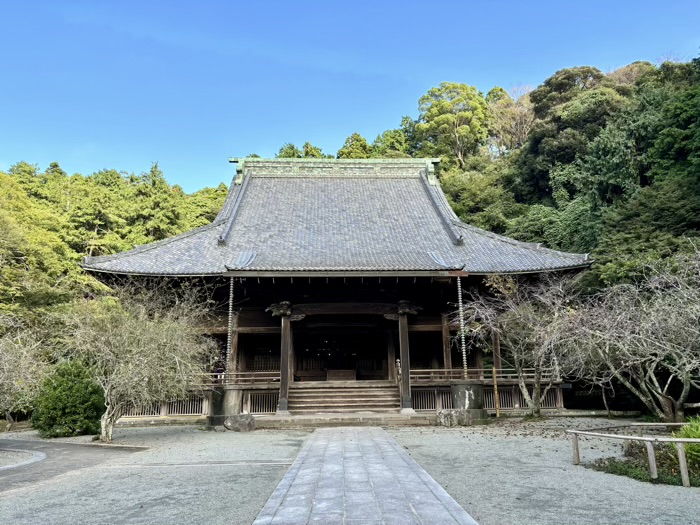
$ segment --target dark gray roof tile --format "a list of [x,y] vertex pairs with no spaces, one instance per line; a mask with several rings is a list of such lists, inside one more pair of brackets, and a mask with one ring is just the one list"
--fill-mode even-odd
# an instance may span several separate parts
[[464,224],[453,213],[433,176],[431,159],[410,159],[355,161],[331,160],[245,159],[220,214],[211,225],[165,240],[112,256],[87,258],[83,267],[89,270],[117,273],[172,275],[196,275],[219,274],[229,271],[271,272],[308,271],[356,271],[387,272],[463,270],[472,273],[512,273],[541,271],[586,266],[586,255],[564,253],[517,241]]

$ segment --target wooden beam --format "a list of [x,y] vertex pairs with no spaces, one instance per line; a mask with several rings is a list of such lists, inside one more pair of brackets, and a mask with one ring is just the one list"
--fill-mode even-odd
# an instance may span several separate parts
[[409,332],[424,332],[441,331],[443,328],[442,324],[426,324],[422,325],[418,324],[411,324],[408,328]]
[[[456,275],[452,272],[447,270],[425,271],[409,271],[401,272],[389,271],[385,272],[381,271],[315,271],[308,270],[294,271],[270,271],[236,270],[214,275],[242,277],[267,277],[271,278],[310,277],[335,278],[372,277],[376,278],[383,277],[397,278],[408,277],[431,277]],[[464,272],[458,272],[464,276],[469,275]],[[189,274],[184,274],[181,276],[186,276]]]
[[380,315],[396,313],[396,305],[385,303],[308,303],[306,304],[294,304],[293,309],[293,315],[337,315],[360,314],[373,314]]
[[282,332],[280,326],[259,326],[257,327],[238,327],[238,333],[247,334],[277,334]]

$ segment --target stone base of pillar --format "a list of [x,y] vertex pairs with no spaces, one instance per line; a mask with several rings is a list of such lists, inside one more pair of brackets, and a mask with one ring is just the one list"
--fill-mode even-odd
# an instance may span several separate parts
[[490,420],[488,413],[483,409],[454,409],[450,410],[442,410],[437,413],[437,425],[440,426],[450,427],[461,426],[468,426],[488,423]]
[[453,409],[459,410],[468,409],[483,409],[483,385],[469,380],[452,380],[450,386]]
[[416,412],[413,408],[409,407],[405,408],[402,408],[400,411],[401,414],[408,415],[416,414]]
[[278,406],[276,411],[276,415],[288,416],[291,414],[290,413],[288,409],[288,400],[284,398],[280,398],[278,402]]

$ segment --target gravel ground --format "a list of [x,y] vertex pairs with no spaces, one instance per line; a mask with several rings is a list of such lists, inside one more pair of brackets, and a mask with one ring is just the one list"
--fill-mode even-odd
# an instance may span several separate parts
[[[664,524],[685,525],[699,523],[700,509],[700,495],[697,489],[645,483],[572,465],[571,444],[563,432],[567,428],[587,428],[611,424],[605,419],[552,418],[541,422],[502,421],[492,425],[462,429],[394,429],[389,432],[433,478],[439,483],[482,525],[627,525],[660,525]],[[589,462],[602,457],[620,456],[622,452],[621,441],[582,439],[580,443],[582,461]]]
[[[75,525],[124,524],[175,525],[181,523],[215,525],[250,525],[296,456],[309,432],[294,431],[258,431],[246,434],[227,432],[203,432],[194,427],[170,427],[116,429],[114,437],[118,445],[148,446],[148,450],[114,456],[97,465],[68,472],[0,493],[0,523],[11,525]],[[15,433],[14,439],[22,439],[27,432]],[[88,446],[90,450],[103,447]],[[0,485],[4,475],[0,471]]]
[[28,453],[6,450],[0,450],[0,467],[15,465],[31,459],[32,455]]
[[[169,427],[125,428],[115,429],[115,444],[149,448],[145,450],[116,453],[114,448],[83,445],[91,441],[90,437],[61,439],[54,448],[89,451],[94,456],[104,450],[104,457],[91,460],[50,477],[42,477],[42,470],[51,464],[50,441],[41,440],[33,431],[2,433],[2,439],[31,439],[46,452],[49,460],[7,471],[0,471],[0,523],[9,525],[190,524],[251,524],[298,453],[309,432],[260,430],[252,433],[204,432],[194,427]],[[540,422],[500,421],[489,426],[454,429],[417,427],[388,429],[390,433],[430,475],[482,525],[595,525],[660,524],[687,525],[699,522],[700,504],[698,489],[648,484],[571,465],[571,444],[562,431],[567,428],[606,426],[606,419],[554,418]],[[583,462],[621,454],[621,444],[616,441],[581,439],[581,454]],[[12,483],[9,472],[16,477],[21,470],[27,473],[25,483]],[[62,457],[54,455],[54,464]]]

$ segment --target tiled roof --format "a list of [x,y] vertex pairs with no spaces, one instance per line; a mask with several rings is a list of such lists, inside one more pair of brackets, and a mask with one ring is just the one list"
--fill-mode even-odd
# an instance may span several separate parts
[[213,223],[199,229],[115,255],[86,258],[83,266],[86,270],[127,274],[178,275],[209,275],[230,272],[421,272],[459,270],[477,274],[534,272],[587,266],[587,256],[554,251],[532,244],[515,241],[462,223],[450,208],[433,174],[433,161],[429,159],[344,160],[275,159],[245,159],[239,162],[239,170],[222,210]]

